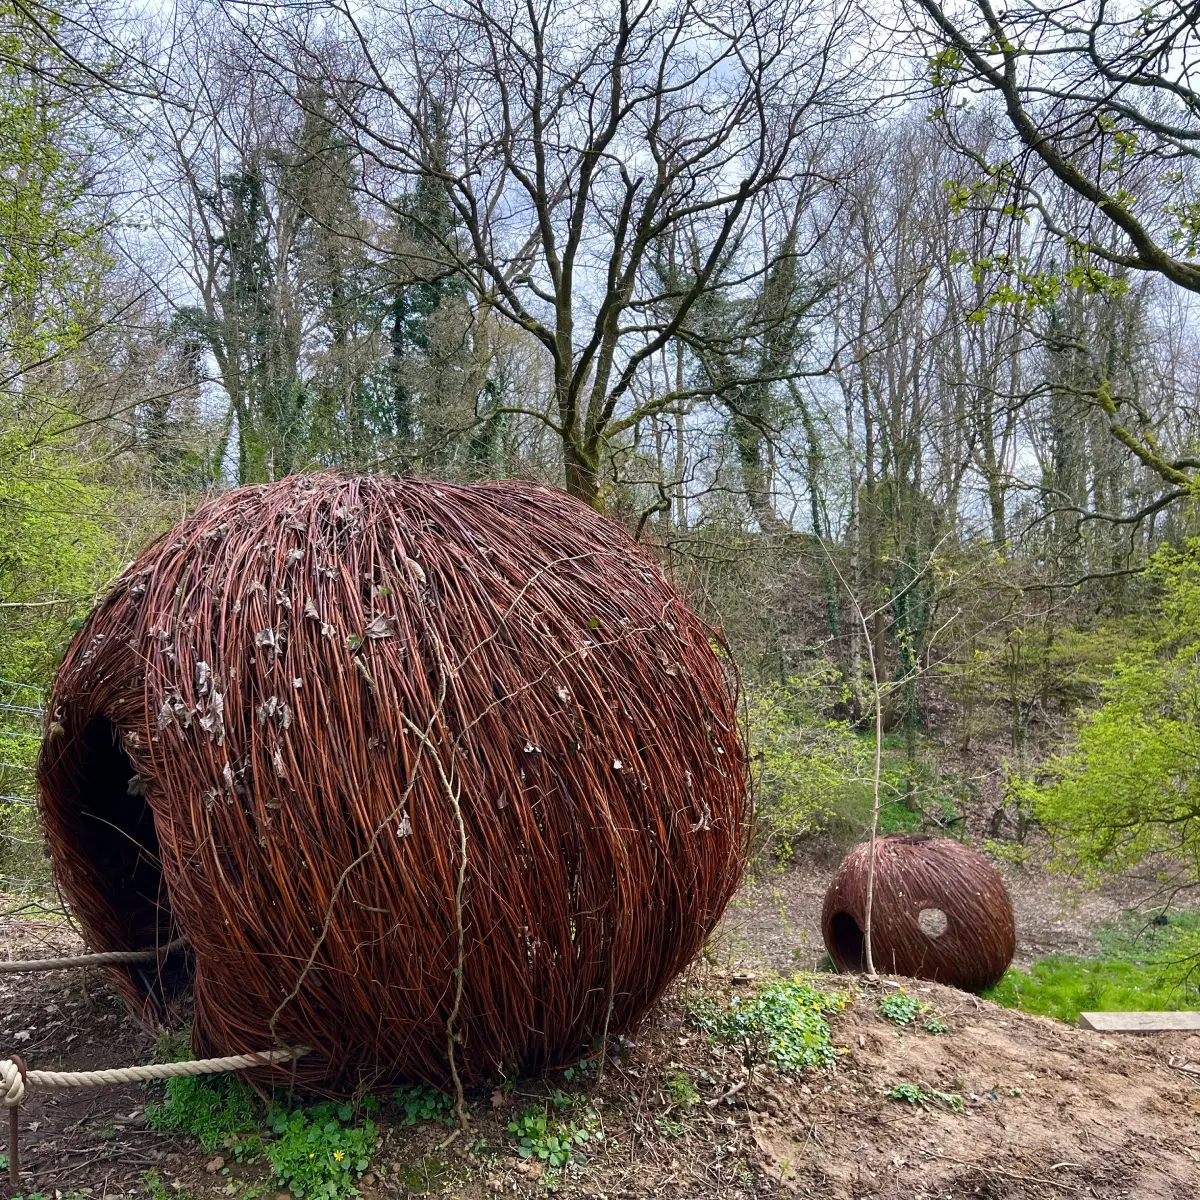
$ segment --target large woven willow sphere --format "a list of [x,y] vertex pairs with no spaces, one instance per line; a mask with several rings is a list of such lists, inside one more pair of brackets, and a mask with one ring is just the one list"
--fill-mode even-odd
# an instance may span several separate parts
[[158,947],[181,935],[190,949],[179,965],[117,972],[128,999],[150,1012],[162,992],[193,985],[195,1052],[232,1053],[284,1044],[313,1046],[299,1077],[335,1091],[406,1079],[446,1080],[453,1062],[465,1081],[567,1062],[600,1033],[629,1030],[700,947],[736,887],[745,857],[749,811],[733,689],[711,632],[625,532],[553,489],[521,483],[463,485],[318,475],[225,492],[141,554],[79,631],[57,676],[37,779],[56,876],[94,949]]
[[[1015,926],[1009,895],[997,870],[981,855],[951,838],[893,835],[877,839],[872,912],[872,955],[876,971],[932,980],[970,991],[979,991],[995,983],[1007,969],[1015,951]],[[844,859],[826,893],[822,916],[822,931],[827,950],[838,970],[858,972],[866,969],[864,937],[870,844],[862,843]]]

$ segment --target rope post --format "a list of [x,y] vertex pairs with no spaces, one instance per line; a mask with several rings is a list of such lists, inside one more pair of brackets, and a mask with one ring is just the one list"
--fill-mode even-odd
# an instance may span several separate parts
[[6,1080],[5,1099],[9,1114],[9,1135],[8,1139],[9,1159],[9,1178],[15,1194],[15,1190],[19,1184],[20,1172],[19,1147],[19,1132],[20,1102],[23,1095],[26,1076],[26,1064],[20,1055],[12,1054],[9,1059],[15,1066],[20,1078],[20,1087],[9,1086]]

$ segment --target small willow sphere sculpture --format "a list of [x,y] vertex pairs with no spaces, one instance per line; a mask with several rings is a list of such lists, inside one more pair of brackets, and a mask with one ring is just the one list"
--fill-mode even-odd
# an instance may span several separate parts
[[204,1056],[301,1043],[315,1050],[299,1064],[299,1080],[336,1092],[412,1079],[469,1081],[566,1063],[599,1034],[630,1030],[704,942],[740,880],[750,816],[734,686],[707,628],[626,533],[587,507],[552,489],[521,483],[461,485],[321,475],[232,490],[209,502],[140,556],[77,633],[55,682],[37,781],[56,877],[95,950],[147,948],[185,937],[189,952],[157,972],[114,971],[128,999],[147,1013],[190,981],[194,997],[193,1050]]
[[[1009,895],[999,874],[982,855],[949,838],[894,835],[877,839],[872,914],[872,957],[876,971],[932,980],[969,991],[979,991],[995,983],[1005,972],[1015,951],[1015,927]],[[821,927],[827,950],[839,971],[861,972],[866,969],[864,937],[870,844],[862,843],[845,857],[825,895]]]

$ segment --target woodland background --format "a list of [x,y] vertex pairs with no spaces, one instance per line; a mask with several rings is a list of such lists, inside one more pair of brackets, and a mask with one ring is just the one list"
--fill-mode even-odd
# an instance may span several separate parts
[[1200,559],[1195,501],[1200,413],[1200,217],[1196,5],[906,1],[864,8],[848,0],[397,0],[368,4],[0,0],[0,775],[0,885],[17,890],[45,880],[30,790],[42,695],[68,637],[103,589],[146,542],[213,490],[328,467],[463,480],[520,477],[562,486],[629,528],[724,632],[742,676],[759,789],[761,862],[785,864],[804,838],[841,827],[856,835],[869,808],[876,685],[884,712],[884,827],[947,829],[1019,860],[1030,831],[1047,831],[1076,868],[1140,872],[1165,902],[1200,884]]

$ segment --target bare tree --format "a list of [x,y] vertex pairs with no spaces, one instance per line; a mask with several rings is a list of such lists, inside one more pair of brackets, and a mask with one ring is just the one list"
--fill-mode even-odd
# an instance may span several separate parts
[[[1196,198],[1196,165],[1200,155],[1200,94],[1195,83],[1199,48],[1196,4],[1157,0],[1134,7],[1103,0],[1069,0],[1064,5],[1022,0],[998,11],[989,0],[964,0],[951,6],[936,0],[910,0],[913,12],[924,14],[919,27],[945,47],[932,57],[934,81],[949,97],[957,90],[982,87],[996,91],[1025,154],[1023,162],[1006,163],[1025,203],[1038,207],[1049,226],[1075,248],[1116,267],[1158,273],[1190,291],[1200,291],[1200,212]],[[1038,189],[1039,176],[1047,174],[1088,203],[1081,214],[1054,203],[1053,194]],[[1106,224],[1118,233],[1115,244],[1096,230]]]
[[[1101,291],[1120,292],[1129,272],[1152,272],[1191,292],[1200,292],[1200,204],[1196,191],[1200,156],[1200,93],[1196,85],[1198,30],[1196,4],[1157,0],[1135,7],[1099,0],[1070,0],[1062,4],[1023,0],[999,10],[988,0],[908,0],[906,7],[924,48],[947,128],[955,130],[963,98],[978,90],[997,94],[1016,139],[1016,152],[995,162],[977,157],[982,176],[972,192],[998,211],[1036,215],[1065,245],[1071,262],[1064,275]],[[1197,463],[1164,450],[1139,407],[1102,378],[1092,392],[1092,401],[1108,421],[1111,433],[1175,491],[1191,488]]]
[[[279,63],[322,82],[342,104],[343,119],[366,163],[363,184],[383,208],[392,208],[406,181],[432,180],[442,187],[456,217],[450,228],[428,228],[438,266],[466,278],[478,305],[518,326],[537,341],[551,360],[552,402],[536,413],[560,439],[568,491],[602,506],[606,456],[618,440],[651,416],[676,412],[687,396],[720,397],[711,381],[685,378],[669,389],[634,386],[683,333],[698,303],[715,292],[735,297],[751,291],[789,253],[794,198],[802,183],[820,174],[810,155],[835,125],[858,111],[851,74],[843,60],[849,17],[837,0],[608,2],[468,0],[453,4],[398,0],[369,9],[334,0],[323,7],[321,25],[299,28],[284,15],[256,32]],[[665,269],[673,245],[687,260]],[[761,255],[763,232],[774,253]]]

